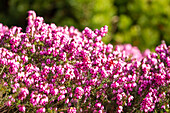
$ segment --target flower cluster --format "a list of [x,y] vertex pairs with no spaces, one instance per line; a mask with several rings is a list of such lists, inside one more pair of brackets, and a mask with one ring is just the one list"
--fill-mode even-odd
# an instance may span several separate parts
[[126,44],[122,45],[117,45],[115,46],[121,50],[119,51],[125,52],[126,57],[130,57],[131,59],[135,59],[139,61],[140,61],[144,58],[142,57],[145,57],[149,54],[151,53],[149,49],[146,49],[142,55],[141,51],[135,46],[134,47],[130,44]]
[[166,111],[168,112],[169,106],[169,100],[168,100],[170,93],[170,46],[168,46],[164,43],[159,46],[155,49],[156,53],[151,53],[148,49],[142,54],[137,47],[134,47],[129,44],[114,46],[110,44],[107,45],[102,42],[102,37],[104,37],[108,31],[107,25],[99,29],[92,30],[87,27],[81,32],[73,27],[59,27],[52,23],[51,25],[44,23],[43,17],[36,16],[35,11],[28,11],[28,25],[25,33],[22,32],[22,28],[15,26],[9,29],[9,28],[0,24],[0,75],[3,79],[0,82],[6,94],[2,100],[3,109],[7,107],[13,106],[12,109],[6,110],[13,112],[18,109],[21,112],[35,112],[39,113],[46,112],[66,112],[70,113],[83,112],[89,112],[100,113],[112,111],[117,111],[118,113],[125,112],[135,112],[141,110],[144,112],[151,112],[155,110]]

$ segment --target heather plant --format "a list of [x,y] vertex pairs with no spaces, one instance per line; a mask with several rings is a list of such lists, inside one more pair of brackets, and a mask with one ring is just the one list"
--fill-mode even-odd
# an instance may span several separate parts
[[110,44],[107,45],[102,42],[102,38],[106,36],[109,28],[105,26],[100,29],[95,29],[94,31],[87,27],[81,32],[77,29],[73,27],[60,27],[53,24],[46,24],[43,18],[35,15],[37,14],[33,11],[28,11],[28,25],[24,34],[21,27],[15,27],[9,28],[0,24],[0,77],[2,78],[0,81],[0,93],[2,94],[0,100],[0,112],[34,112],[38,113],[49,112],[67,112],[69,113],[84,112],[102,113],[107,112],[169,112],[170,84],[170,47],[163,43],[157,47],[152,54],[148,49],[145,53],[141,53],[138,48],[127,44],[114,46]]

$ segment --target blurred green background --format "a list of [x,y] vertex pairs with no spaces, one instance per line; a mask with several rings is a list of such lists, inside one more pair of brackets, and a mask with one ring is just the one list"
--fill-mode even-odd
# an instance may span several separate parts
[[134,46],[138,46],[142,51],[148,48],[152,50],[161,43],[161,40],[165,40],[166,44],[170,46],[170,0],[0,0],[0,22],[10,27],[13,26],[19,26],[25,29],[27,25],[27,10],[35,10],[38,15],[44,17],[46,23],[54,23],[58,26],[73,26],[77,28],[81,31],[86,27],[93,29],[100,29],[102,26],[107,25],[109,26],[109,34],[102,40],[106,43],[119,44],[130,43]]

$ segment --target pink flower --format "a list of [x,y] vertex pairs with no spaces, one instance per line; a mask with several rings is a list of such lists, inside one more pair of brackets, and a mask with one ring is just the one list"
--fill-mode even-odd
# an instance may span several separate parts
[[111,85],[112,88],[117,88],[119,85],[119,83],[115,82],[114,81]]
[[31,104],[32,102],[33,106],[34,106],[38,104],[39,104],[40,100],[42,96],[42,94],[36,94],[36,92],[32,92],[30,96],[31,96],[30,101]]
[[56,87],[55,89],[51,89],[51,93],[52,95],[56,95],[60,92],[59,91]]
[[40,108],[35,112],[38,113],[45,113],[45,111],[46,111],[44,107]]
[[23,72],[19,72],[18,74],[18,78],[23,81],[24,78],[26,78],[26,74]]
[[61,95],[58,97],[58,101],[65,99],[65,95]]
[[65,101],[65,103],[69,103],[69,99],[67,98]]
[[18,97],[18,98],[22,100],[26,98],[26,97],[29,93],[28,89],[25,87],[24,88],[20,88],[21,91]]
[[165,109],[165,105],[163,105],[162,104],[161,109]]
[[128,98],[128,102],[131,102],[134,98],[131,94]]
[[98,113],[103,113],[103,111],[101,110],[99,110]]
[[113,45],[112,44],[108,44],[106,50],[108,53],[111,53],[113,48]]
[[121,106],[119,106],[118,109],[118,111],[116,112],[121,113],[123,111],[123,107]]
[[25,112],[26,109],[24,105],[18,105],[19,111],[24,112]]
[[28,26],[32,26],[34,21],[36,17],[36,13],[34,11],[30,10],[29,12],[28,10]]
[[48,97],[45,95],[44,94],[40,101],[40,105],[45,105],[48,101]]
[[24,62],[28,62],[28,57],[26,55],[22,55],[21,58],[23,61]]
[[8,97],[8,98],[11,102],[15,102],[15,99],[11,96]]
[[20,85],[19,83],[15,83],[13,86],[13,88],[12,92],[15,93],[17,90],[18,87],[19,89]]
[[121,94],[117,94],[117,98],[120,102],[122,99],[122,95]]
[[30,50],[33,54],[34,53],[36,52],[35,45],[32,45],[32,49]]
[[84,93],[84,89],[83,91],[82,87],[77,87],[75,91],[75,95],[79,100],[81,98]]
[[11,104],[12,106],[11,101],[7,101],[6,105],[9,106],[11,106]]
[[97,108],[101,108],[102,104],[100,103],[96,103],[95,106]]

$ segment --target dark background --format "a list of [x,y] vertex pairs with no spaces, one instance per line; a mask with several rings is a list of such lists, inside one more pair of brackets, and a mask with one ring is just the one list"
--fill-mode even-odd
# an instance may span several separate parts
[[27,25],[27,13],[29,10],[33,10],[40,16],[44,17],[46,23],[54,23],[58,26],[73,26],[77,28],[81,31],[86,27],[93,29],[100,29],[101,26],[108,25],[109,27],[109,32],[107,36],[102,40],[106,43],[119,44],[130,43],[134,46],[138,46],[143,52],[147,48],[154,50],[155,47],[161,43],[161,40],[165,40],[166,44],[170,46],[170,0],[0,0],[0,22],[10,27],[15,26],[22,27],[24,32]]

